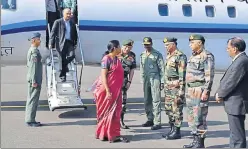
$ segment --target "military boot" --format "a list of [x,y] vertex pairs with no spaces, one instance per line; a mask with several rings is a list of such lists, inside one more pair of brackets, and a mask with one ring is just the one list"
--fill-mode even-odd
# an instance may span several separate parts
[[149,127],[154,125],[153,121],[147,121],[146,123],[142,124],[142,127]]
[[193,148],[205,148],[204,141],[205,138],[203,138],[199,135],[198,134],[195,145],[194,144]]
[[194,134],[193,135],[193,142],[188,145],[184,145],[183,148],[193,148],[196,142],[197,137],[196,139],[197,136]]
[[124,129],[129,129],[129,127],[125,125],[124,120],[124,114],[126,113],[121,113],[121,128]]
[[170,135],[169,134],[166,138],[167,140],[171,140],[180,139],[181,137],[180,131],[180,127],[178,127],[174,126],[174,128]]
[[171,134],[174,129],[174,124],[170,122],[169,121],[170,126],[170,130],[167,134],[163,134],[162,137],[165,138],[169,135]]

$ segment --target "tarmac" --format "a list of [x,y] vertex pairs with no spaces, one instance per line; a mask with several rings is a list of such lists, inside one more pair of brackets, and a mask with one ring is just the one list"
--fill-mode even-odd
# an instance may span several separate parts
[[[144,128],[140,126],[146,121],[146,117],[144,110],[142,84],[140,83],[139,70],[137,69],[132,83],[128,93],[128,111],[125,117],[125,123],[131,128],[128,130],[121,130],[121,134],[128,138],[132,142],[128,143],[114,143],[104,142],[95,139],[96,113],[95,105],[93,101],[93,96],[91,92],[84,92],[90,86],[100,73],[100,67],[96,66],[85,66],[83,72],[81,94],[84,102],[88,108],[87,110],[79,109],[64,109],[53,111],[55,112],[50,111],[47,104],[45,72],[44,70],[43,84],[40,99],[40,105],[36,116],[36,120],[41,122],[44,126],[36,128],[27,127],[24,122],[25,110],[25,106],[27,95],[27,87],[26,76],[27,70],[26,66],[5,66],[1,68],[1,148],[182,148],[183,145],[191,143],[192,139],[190,133],[187,122],[186,108],[184,108],[184,118],[183,125],[181,129],[182,139],[169,141],[162,138],[162,134],[169,131],[168,118],[163,110],[162,113],[162,129],[158,130],[152,130],[149,128]],[[207,137],[205,143],[206,148],[229,148],[229,127],[226,114],[223,107],[223,104],[216,103],[213,97],[223,73],[219,72],[215,74],[214,83],[211,94],[209,113],[207,119],[208,128]],[[164,98],[164,94],[162,92],[162,99]],[[78,66],[78,70],[82,69]],[[161,107],[165,107],[163,103]],[[247,136],[248,136],[248,131],[246,131]],[[246,130],[248,129],[246,124]]]

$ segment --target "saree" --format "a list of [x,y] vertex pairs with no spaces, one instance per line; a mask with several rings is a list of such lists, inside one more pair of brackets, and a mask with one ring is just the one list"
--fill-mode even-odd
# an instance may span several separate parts
[[107,55],[103,57],[102,62],[102,68],[108,68],[107,81],[108,86],[112,94],[112,98],[107,98],[107,95],[106,90],[102,82],[102,80],[101,76],[95,81],[93,86],[94,86],[93,94],[95,98],[96,106],[97,127],[96,128],[96,138],[101,140],[105,140],[106,138],[110,141],[113,141],[115,138],[120,136],[120,122],[122,107],[122,97],[121,90],[123,82],[123,77],[124,73],[122,65],[120,61],[116,58],[112,59]]

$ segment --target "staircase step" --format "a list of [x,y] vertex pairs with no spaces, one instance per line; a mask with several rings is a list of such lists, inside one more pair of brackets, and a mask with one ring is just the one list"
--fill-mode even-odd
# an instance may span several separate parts
[[[75,71],[70,70],[70,71],[66,73],[66,80],[69,81],[75,81],[74,75]],[[61,82],[60,80],[60,76],[59,78],[61,72],[59,71],[57,71],[56,74],[56,81]]]
[[77,91],[75,81],[68,81],[64,82],[58,82],[56,88],[57,86],[57,91],[58,95],[76,95],[77,93]]

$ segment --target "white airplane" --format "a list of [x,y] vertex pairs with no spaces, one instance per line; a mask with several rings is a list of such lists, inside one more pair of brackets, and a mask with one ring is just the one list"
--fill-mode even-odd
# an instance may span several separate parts
[[[80,39],[86,63],[99,63],[109,41],[113,39],[117,39],[121,42],[126,39],[132,39],[135,41],[133,49],[137,56],[137,63],[139,63],[139,54],[143,51],[142,40],[145,36],[151,36],[154,42],[154,47],[165,55],[165,49],[162,41],[165,36],[172,36],[178,38],[178,47],[190,57],[191,52],[188,41],[189,36],[193,33],[198,33],[204,35],[206,39],[206,48],[214,54],[216,63],[216,69],[226,69],[231,61],[225,50],[227,41],[230,37],[239,36],[248,41],[248,13],[246,13],[248,9],[248,4],[247,0],[117,0],[77,0],[80,35]],[[40,48],[43,55],[47,52],[45,46],[46,34],[45,30],[47,25],[46,18],[46,7],[45,0],[36,0],[34,4],[32,0],[16,0],[16,8],[12,10],[6,9],[1,9],[1,63],[5,65],[26,65],[26,55],[30,45],[28,39],[32,32],[41,32],[43,43]],[[78,49],[77,56],[77,60],[81,60],[81,56]]]
[[[178,38],[178,46],[188,57],[192,54],[189,45],[189,36],[194,33],[202,34],[206,39],[206,49],[212,52],[215,57],[215,68],[218,70],[225,70],[232,61],[227,54],[226,49],[227,40],[234,36],[238,36],[248,41],[248,13],[245,12],[248,10],[248,0],[77,0],[79,35],[79,45],[76,54],[77,61],[85,63],[99,63],[109,41],[115,39],[122,41],[128,39],[134,40],[133,52],[137,54],[137,62],[139,65],[139,56],[144,49],[142,43],[143,38],[149,36],[153,39],[154,48],[160,51],[165,56],[166,54],[163,43],[164,37],[172,36]],[[1,64],[6,65],[26,65],[26,55],[31,43],[28,40],[32,33],[37,31],[41,33],[43,43],[39,49],[44,57],[50,52],[45,47],[47,21],[46,20],[46,7],[45,0],[28,0],[14,0],[16,5],[12,4],[10,9],[2,8],[1,12],[2,16],[1,25]],[[57,78],[58,74],[57,62],[53,66],[46,66],[47,90],[49,107],[52,111],[59,108],[76,107],[84,106],[80,98],[80,84],[77,80],[77,74],[74,66],[72,64],[70,68],[70,74],[71,82],[60,83]],[[55,56],[53,61],[56,61]]]

